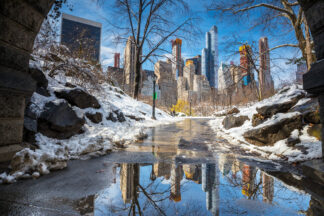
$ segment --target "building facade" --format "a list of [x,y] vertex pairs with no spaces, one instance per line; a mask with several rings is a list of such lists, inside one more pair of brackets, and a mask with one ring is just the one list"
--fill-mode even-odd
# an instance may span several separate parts
[[114,53],[114,67],[116,68],[120,68],[120,53]]
[[243,84],[243,86],[247,86],[251,83],[252,79],[252,68],[251,64],[252,58],[252,51],[250,46],[245,44],[239,47],[240,59],[240,68]]
[[259,85],[262,96],[263,97],[271,96],[274,92],[274,84],[273,80],[271,76],[270,65],[270,56],[268,42],[268,37],[264,37],[259,39],[259,55],[260,61],[259,80]]
[[221,63],[218,72],[218,92],[220,93],[227,94],[227,91],[231,90],[232,87],[234,87],[231,73],[230,68],[230,66],[223,63]]
[[172,71],[174,78],[175,79],[177,79],[180,75],[180,77],[183,76],[183,63],[181,55],[181,52],[182,40],[178,38],[175,38],[177,39],[171,41],[172,45]]
[[74,16],[63,13],[62,15],[61,34],[61,44],[69,48],[73,55],[87,60],[99,62],[100,60],[100,52],[101,34],[102,24],[97,22]]
[[201,55],[199,55],[195,56],[196,57],[186,59],[186,65],[190,63],[193,63],[195,66],[195,74],[197,75],[201,75]]
[[218,80],[217,82],[218,77],[217,72],[218,74],[218,69],[219,65],[218,60],[218,34],[217,27],[213,25],[209,32],[206,33],[206,46],[207,47],[202,50],[202,60],[201,67],[202,75],[205,75],[208,80],[210,84],[210,87],[217,88],[218,88]]

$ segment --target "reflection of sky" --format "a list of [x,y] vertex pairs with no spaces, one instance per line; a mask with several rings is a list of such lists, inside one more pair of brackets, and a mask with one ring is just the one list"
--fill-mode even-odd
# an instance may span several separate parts
[[[205,6],[211,1],[205,0],[186,0],[196,16],[200,16],[199,25],[201,33],[196,40],[189,42],[183,40],[182,51],[182,56],[185,58],[192,57],[200,54],[205,45],[205,32],[209,31],[212,25],[217,25],[219,34],[219,55],[220,61],[227,63],[234,61],[237,65],[239,62],[238,45],[232,42],[234,36],[239,38],[235,42],[254,44],[257,48],[259,37],[268,36],[269,40],[269,47],[271,48],[281,44],[292,43],[296,42],[294,33],[282,28],[272,28],[274,33],[263,32],[261,28],[250,29],[253,20],[248,21],[245,17],[242,19],[234,19],[227,17],[222,19],[216,14],[211,12],[207,12]],[[74,6],[71,12],[65,5],[62,11],[70,14],[99,22],[103,24],[102,34],[101,61],[104,66],[113,66],[113,53],[117,52],[121,53],[121,58],[123,58],[124,48],[125,45],[116,45],[111,42],[112,36],[111,26],[108,24],[107,19],[113,23],[113,17],[110,17],[111,6],[109,5],[114,1],[101,1],[105,2],[99,6],[92,0],[70,0],[69,2]],[[271,53],[272,74],[277,85],[279,79],[288,80],[292,76],[296,69],[296,65],[286,65],[287,59],[295,56],[300,57],[301,55],[297,48],[283,48]],[[171,45],[169,42],[172,38],[169,39],[161,47],[171,52]],[[253,11],[250,15],[252,19],[261,15],[260,9],[258,9]],[[150,61],[144,64],[145,69],[153,70],[153,65]],[[148,53],[144,50],[143,54]],[[172,15],[177,16],[176,13]],[[178,20],[182,19],[177,17]]]
[[[220,205],[220,215],[292,215],[296,215],[299,210],[307,210],[311,196],[291,190],[275,179],[274,182],[274,197],[271,205],[262,201],[262,183],[259,187],[258,195],[255,200],[250,200],[242,194],[242,185],[235,186],[230,182],[233,182],[232,175],[231,171],[225,176],[220,173],[220,185],[219,189]],[[183,177],[181,184],[181,201],[175,203],[168,198],[157,204],[165,211],[166,215],[189,215],[212,215],[206,208],[206,195],[202,189],[202,185],[188,180]],[[112,209],[129,207],[131,204],[124,204],[121,194],[120,185],[119,170],[117,170],[116,184],[112,184],[109,188],[105,189],[97,194],[95,200],[95,215],[127,215],[129,210],[112,213]],[[170,182],[161,177],[156,179],[154,183],[146,191],[150,193],[155,192],[168,191],[160,197],[170,196],[170,186]],[[151,183],[150,176],[152,167],[149,165],[140,167],[140,183],[144,188]],[[147,206],[144,215],[159,215],[157,211],[151,205],[147,205],[148,202],[141,192],[138,199],[141,207]],[[260,183],[260,170],[256,174],[255,184]],[[239,171],[237,178],[237,182],[241,182],[242,176]],[[158,196],[152,196],[153,199],[158,199]]]

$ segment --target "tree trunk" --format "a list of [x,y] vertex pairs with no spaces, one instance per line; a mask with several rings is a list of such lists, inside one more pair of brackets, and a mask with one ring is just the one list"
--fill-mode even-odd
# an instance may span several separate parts
[[134,91],[133,98],[138,99],[139,95],[140,84],[141,76],[141,66],[140,59],[140,55],[139,53],[141,52],[136,51],[135,68],[135,74]]

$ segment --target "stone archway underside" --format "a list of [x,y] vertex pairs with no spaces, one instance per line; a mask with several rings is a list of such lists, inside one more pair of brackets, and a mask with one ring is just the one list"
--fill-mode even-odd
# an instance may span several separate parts
[[44,19],[54,3],[54,0],[1,0],[0,3],[0,88],[0,161],[10,160],[14,152],[20,149],[20,144],[22,140],[25,102],[25,98],[31,95],[35,89],[35,83],[28,73],[29,60],[35,38]]

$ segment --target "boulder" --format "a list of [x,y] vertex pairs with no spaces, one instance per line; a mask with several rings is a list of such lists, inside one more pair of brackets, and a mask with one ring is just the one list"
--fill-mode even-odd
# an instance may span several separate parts
[[291,100],[283,103],[279,103],[271,105],[260,107],[256,108],[257,111],[259,115],[263,116],[265,118],[269,118],[278,113],[285,113],[291,109],[298,101],[300,99],[304,97],[306,95],[302,94],[299,94],[294,97],[290,99]]
[[126,120],[124,114],[119,110],[115,110],[112,112],[110,112],[108,117],[106,117],[106,119],[111,121],[114,122],[125,122]]
[[24,118],[23,138],[23,141],[30,143],[35,143],[35,135],[37,132],[37,120],[26,116]]
[[62,98],[68,101],[71,105],[76,106],[82,109],[91,107],[92,108],[100,108],[100,105],[97,99],[93,96],[81,89],[73,89],[71,90],[55,91],[55,95],[59,98]]
[[229,115],[236,114],[240,112],[238,108],[234,107],[233,108],[228,111],[227,110],[227,115]]
[[287,140],[287,146],[292,147],[293,147],[297,144],[301,142],[301,140],[297,137],[289,137]]
[[118,120],[116,116],[115,118],[115,114],[112,112],[110,112],[108,116],[107,115],[106,119],[112,121],[113,122],[117,122]]
[[86,113],[86,116],[91,122],[96,123],[100,123],[102,120],[102,114],[100,112],[96,112],[95,114],[90,113]]
[[308,101],[300,105],[295,106],[289,110],[292,112],[293,112],[297,111],[301,113],[303,117],[305,123],[319,124],[320,123],[319,106],[318,99],[316,98],[312,98]]
[[118,121],[121,122],[125,122],[126,120],[124,115],[120,110],[116,110],[114,111],[113,111],[117,116]]
[[37,84],[37,88],[39,87],[43,87],[43,88],[47,89],[48,83],[48,81],[45,75],[44,74],[39,68],[35,67],[31,67],[30,69],[29,67],[29,73],[34,80],[35,80]]
[[254,127],[266,121],[266,120],[262,115],[258,114],[254,114],[252,117],[252,126]]
[[302,121],[302,117],[301,115],[297,115],[290,118],[285,118],[278,121],[273,124],[260,127],[260,126],[254,129],[248,131],[243,134],[244,138],[249,142],[255,145],[259,146],[263,146],[272,145],[278,141],[290,137],[292,131],[296,129],[301,129],[303,125]]
[[246,116],[240,116],[236,117],[232,115],[226,117],[225,118],[222,123],[225,129],[231,129],[229,128],[239,127],[243,125],[246,120],[248,120],[250,119]]
[[77,86],[70,83],[71,82],[66,82],[65,85],[65,87],[72,88],[78,87]]
[[67,102],[63,101],[58,101],[52,102],[52,101],[45,104],[44,109],[37,121],[38,125],[38,131],[45,135],[49,137],[60,139],[66,139],[72,136],[82,132],[82,127],[85,122],[83,116],[80,117],[71,107]]

